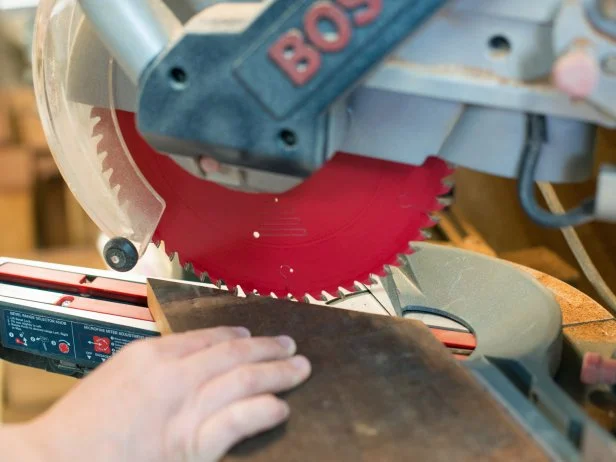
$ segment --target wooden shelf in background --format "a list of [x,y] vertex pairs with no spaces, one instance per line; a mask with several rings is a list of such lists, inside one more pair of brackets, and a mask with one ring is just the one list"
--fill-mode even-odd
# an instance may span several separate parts
[[34,159],[32,153],[26,148],[14,146],[5,146],[0,148],[0,193],[8,191],[31,191],[35,178]]

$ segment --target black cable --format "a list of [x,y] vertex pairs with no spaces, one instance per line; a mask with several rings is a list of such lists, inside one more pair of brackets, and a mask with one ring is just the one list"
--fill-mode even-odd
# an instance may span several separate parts
[[594,217],[595,202],[594,198],[585,200],[577,207],[563,214],[554,214],[540,207],[535,198],[535,179],[538,162],[544,144],[547,140],[547,126],[545,116],[528,114],[526,138],[523,150],[518,181],[518,193],[521,206],[533,221],[542,226],[552,228],[562,228],[581,225],[592,221]]

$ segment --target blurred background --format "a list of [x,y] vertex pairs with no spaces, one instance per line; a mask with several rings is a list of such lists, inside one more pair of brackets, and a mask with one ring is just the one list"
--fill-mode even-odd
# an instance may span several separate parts
[[[14,257],[95,268],[105,268],[99,251],[103,237],[68,189],[56,167],[42,130],[33,93],[30,54],[37,0],[0,0],[0,256]],[[616,226],[608,224],[589,224],[576,229],[577,237],[590,259],[581,265],[561,231],[540,228],[529,220],[518,205],[515,182],[461,169],[455,174],[455,203],[441,212],[439,225],[433,230],[431,239],[444,245],[451,245],[498,257],[533,268],[561,279],[596,299],[601,304],[616,304],[614,299],[608,300],[597,291],[598,281],[589,271],[588,262],[602,275],[602,280],[612,291],[616,289]],[[75,380],[0,362],[0,422],[13,422],[26,420],[42,412],[75,384]],[[564,206],[569,208],[595,192],[595,183],[590,181],[580,185],[559,186],[555,189]],[[616,162],[616,134],[600,129],[597,145],[597,162]],[[169,272],[169,262],[156,253],[154,266],[165,272]],[[616,331],[608,335],[616,343]]]
[[[37,0],[0,0],[0,255],[98,268],[104,268],[103,261],[97,249],[98,229],[83,211],[70,192],[59,173],[49,150],[38,115],[33,91],[30,52]],[[71,379],[4,363],[0,375],[0,414],[5,422],[26,420],[44,410],[75,383]]]

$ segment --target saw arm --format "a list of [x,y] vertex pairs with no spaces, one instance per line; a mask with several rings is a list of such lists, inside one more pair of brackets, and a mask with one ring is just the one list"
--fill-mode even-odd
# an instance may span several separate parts
[[[437,197],[447,192],[448,164],[520,180],[520,201],[535,222],[558,227],[615,218],[616,173],[606,167],[600,171],[596,197],[571,212],[557,217],[539,208],[533,197],[534,182],[575,183],[591,178],[597,127],[616,127],[616,116],[610,56],[614,49],[609,16],[596,2],[549,0],[436,1],[432,2],[371,0],[236,2],[138,0],[134,2],[86,0],[42,0],[37,23],[34,70],[39,106],[56,161],[76,196],[106,235],[132,241],[141,256],[150,242],[164,242],[168,254],[178,253],[183,264],[192,263],[196,273],[282,294],[297,291],[318,292],[325,287],[351,284],[392,263],[433,223],[429,214],[443,207]],[[113,250],[116,257],[131,247],[120,241]]]

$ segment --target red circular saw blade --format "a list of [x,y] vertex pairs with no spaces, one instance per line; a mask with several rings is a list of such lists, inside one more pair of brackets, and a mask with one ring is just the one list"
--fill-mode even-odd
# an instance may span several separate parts
[[[205,272],[214,281],[222,280],[229,286],[241,286],[243,290],[275,295],[301,297],[307,294],[318,296],[323,290],[333,293],[340,287],[352,288],[356,281],[366,282],[372,274],[382,274],[385,265],[396,263],[398,254],[409,253],[409,242],[422,239],[421,230],[433,225],[428,213],[441,209],[437,198],[448,191],[442,180],[451,172],[444,161],[434,157],[428,158],[423,166],[416,167],[342,153],[338,153],[320,170],[296,188],[281,194],[259,194],[238,192],[198,178],[185,171],[171,159],[154,151],[137,132],[133,113],[117,112],[119,128],[134,161],[143,175],[166,203],[166,208],[153,239],[164,241],[167,253],[177,252],[182,264],[191,263],[198,274]],[[113,166],[113,159],[106,159],[107,166]]]

